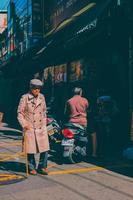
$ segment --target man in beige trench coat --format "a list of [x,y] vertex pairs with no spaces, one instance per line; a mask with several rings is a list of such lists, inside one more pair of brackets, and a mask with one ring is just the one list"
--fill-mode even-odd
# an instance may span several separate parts
[[[48,174],[47,167],[47,160],[49,147],[49,143],[46,125],[46,105],[44,96],[40,93],[40,90],[43,84],[39,79],[32,79],[30,82],[30,92],[22,96],[19,103],[18,110],[18,120],[24,131],[24,134],[27,134],[27,140],[28,156],[29,168],[30,174],[35,175],[38,173],[36,172],[46,175]],[[37,172],[36,169],[36,163],[34,154],[37,154],[35,153],[40,153],[40,157]]]

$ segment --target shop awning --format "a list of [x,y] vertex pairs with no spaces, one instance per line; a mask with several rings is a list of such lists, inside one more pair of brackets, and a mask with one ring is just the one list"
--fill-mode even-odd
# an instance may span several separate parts
[[[71,18],[67,19],[60,24],[59,25],[52,33],[50,36],[45,38],[46,42],[45,46],[36,53],[36,57],[37,57],[41,54],[46,54],[51,50],[57,48],[58,50],[59,46],[61,46],[61,50],[63,48],[62,45],[65,46],[70,44],[72,40],[78,38],[86,33],[89,34],[93,33],[99,26],[100,28],[100,21],[104,20],[104,14],[108,9],[110,5],[113,0],[101,0],[99,1],[95,1],[92,3],[91,3],[79,12],[73,15]],[[106,17],[108,14],[106,12]],[[102,18],[103,15],[103,20]]]

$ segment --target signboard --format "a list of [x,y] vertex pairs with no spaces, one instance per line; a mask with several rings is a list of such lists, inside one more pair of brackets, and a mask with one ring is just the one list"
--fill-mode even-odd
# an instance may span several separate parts
[[15,47],[14,35],[13,37],[13,34],[10,38],[10,52],[14,51]]
[[66,72],[67,74],[66,70],[67,70],[66,64],[60,64],[62,65],[55,66],[54,73],[54,83],[66,82],[67,81],[66,78]]
[[[70,21],[74,19],[74,17],[78,16],[92,7],[96,5],[95,1],[89,0],[51,0],[46,0],[48,1],[44,1],[44,11],[45,9],[44,16],[44,36],[48,36],[49,35],[54,31],[64,26]],[[64,25],[63,23],[64,21]]]
[[54,67],[52,66],[50,67],[48,67],[44,69],[44,73],[43,76],[44,82],[48,82],[53,83],[54,79]]
[[70,68],[69,68],[70,70],[69,75],[70,73],[69,77],[69,81],[72,82],[76,81],[83,80],[86,78],[87,74],[87,68],[86,68],[84,60],[76,60],[78,61],[74,61],[70,63]]
[[66,82],[66,76],[67,78],[66,74],[67,72],[66,73],[67,68],[67,64],[60,64],[62,65],[48,67],[44,69],[44,74],[43,76],[44,82],[52,82],[50,83],[54,84],[62,82]]
[[5,13],[0,13],[0,33],[2,33],[7,27],[7,14]]

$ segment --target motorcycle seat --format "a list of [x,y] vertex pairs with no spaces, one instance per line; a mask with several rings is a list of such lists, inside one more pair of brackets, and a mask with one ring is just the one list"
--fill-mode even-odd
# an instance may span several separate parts
[[69,128],[67,127],[71,128],[75,128],[79,129],[83,131],[85,130],[85,127],[81,125],[74,123],[67,123],[63,126],[65,127]]

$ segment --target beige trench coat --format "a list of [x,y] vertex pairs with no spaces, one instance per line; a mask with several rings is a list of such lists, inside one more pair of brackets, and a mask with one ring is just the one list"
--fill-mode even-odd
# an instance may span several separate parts
[[46,105],[44,96],[41,94],[40,93],[36,99],[32,94],[28,93],[28,94],[23,95],[20,100],[20,102],[18,108],[18,120],[23,129],[24,129],[25,126],[30,126],[30,130],[26,131],[27,136],[28,152],[28,153],[32,153],[31,154],[44,152],[49,150],[49,143],[46,125]]

